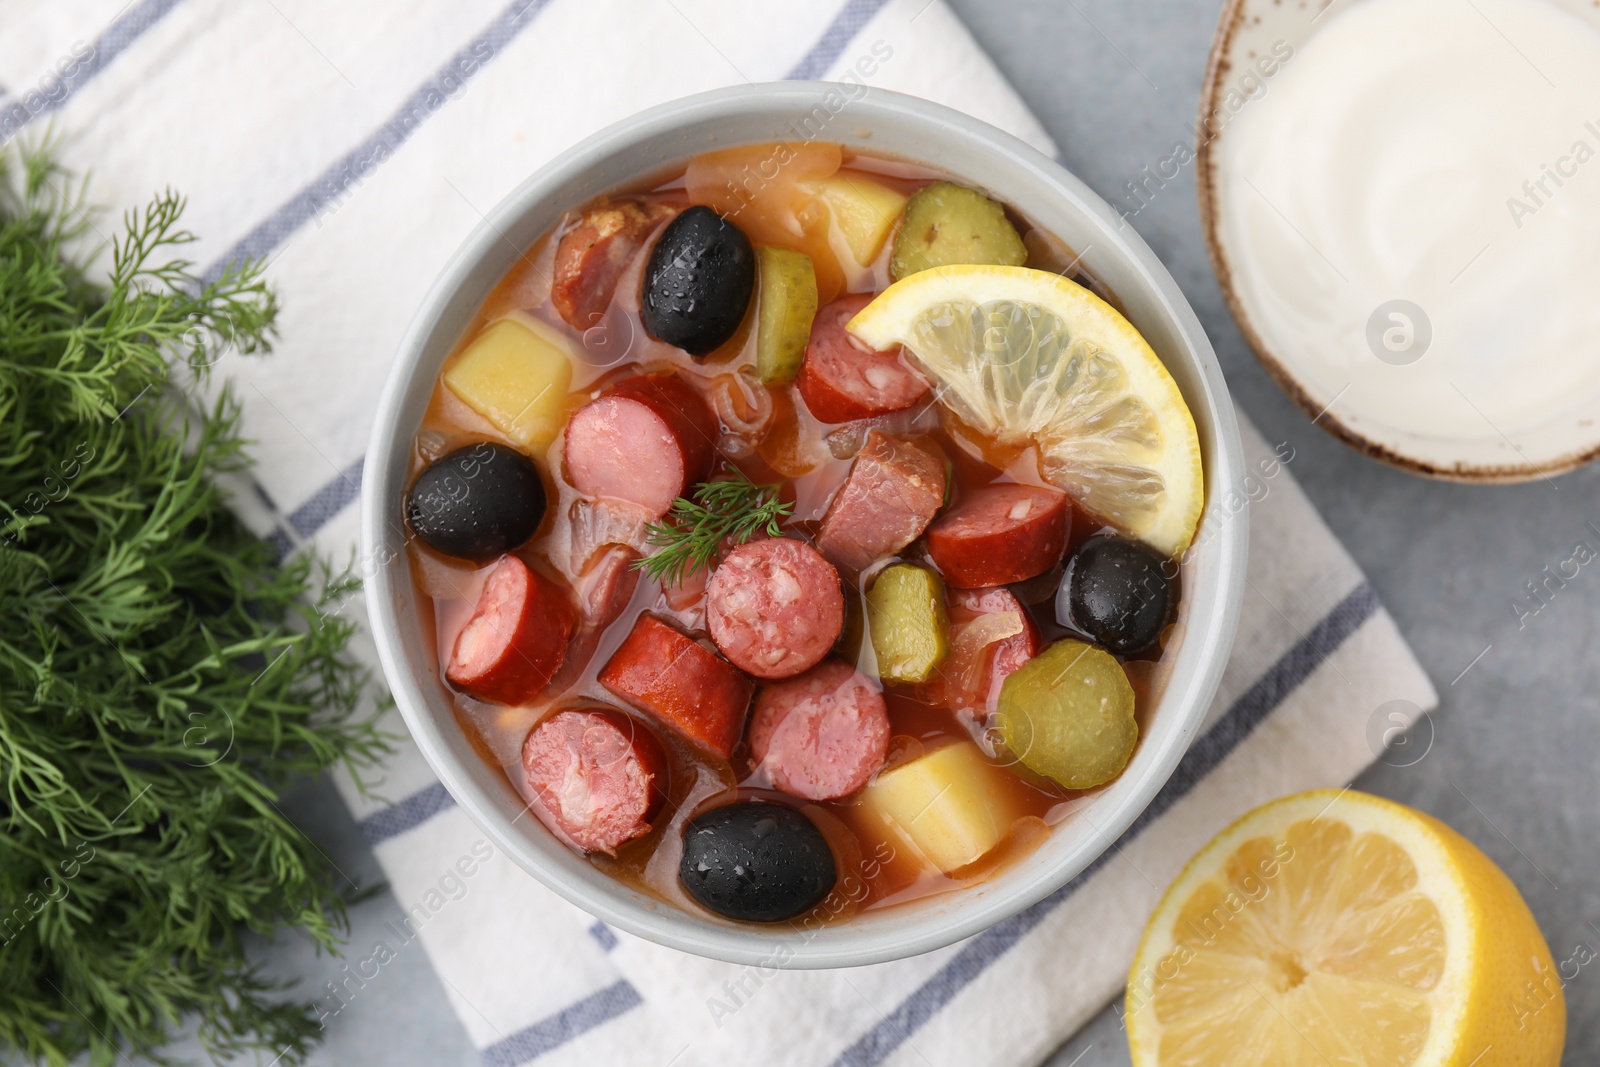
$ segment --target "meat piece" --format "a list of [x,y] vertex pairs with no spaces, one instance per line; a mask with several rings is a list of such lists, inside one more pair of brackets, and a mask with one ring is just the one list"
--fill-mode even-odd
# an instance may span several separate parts
[[1003,588],[959,589],[952,591],[949,608],[952,625],[964,624],[984,614],[1014,612],[1019,614],[1024,628],[1023,632],[998,643],[990,660],[989,676],[993,679],[996,691],[1003,679],[1038,654],[1041,644],[1040,633],[1029,612],[1011,591]]
[[896,553],[921,535],[942,504],[947,484],[943,461],[924,448],[871,429],[844,482],[828,506],[817,537],[817,547],[830,560],[847,571],[859,572],[877,560]]
[[679,612],[688,611],[700,604],[704,597],[709,575],[705,568],[695,568],[683,574],[671,584],[662,586],[662,592],[668,608]]
[[735,665],[760,679],[788,678],[817,664],[840,636],[844,615],[843,593],[837,570],[809,545],[785,536],[744,543],[729,552],[708,581],[706,596],[707,627],[718,648]]
[[554,259],[551,300],[559,315],[577,330],[587,330],[598,322],[612,299],[618,280],[660,222],[677,213],[670,205],[625,199],[604,204],[586,211],[577,225],[561,237]]
[[828,660],[801,675],[764,687],[757,698],[749,733],[752,753],[775,787],[798,798],[826,800],[847,796],[863,786],[885,761],[890,733],[887,709],[877,684],[841,660]]
[[650,831],[650,820],[660,811],[666,799],[668,764],[660,743],[643,724],[628,715],[608,708],[557,711],[537,724],[527,736],[521,754],[523,768],[535,796],[534,813],[561,839],[579,848],[614,855],[619,846]]
[[605,547],[592,558],[578,577],[576,589],[584,624],[593,629],[602,629],[618,618],[630,602],[638,583],[640,572],[632,566],[640,556],[630,545],[613,544]]
[[446,670],[447,681],[480,700],[517,705],[534,698],[561,666],[577,623],[577,613],[566,591],[515,556],[506,556],[493,566],[472,615],[457,636]]
[[665,515],[675,499],[686,494],[688,487],[709,477],[719,425],[704,400],[678,376],[641,376],[625,379],[573,414],[566,429],[565,456],[568,480],[580,493],[593,497],[637,504],[654,519]]
[[[945,690],[934,697],[934,702],[958,708],[976,707],[986,712],[995,710],[1004,679],[1038,653],[1041,643],[1040,631],[1025,607],[1010,590],[1003,588],[951,589],[949,595],[948,612],[951,624],[951,653],[940,669],[940,683]],[[1022,628],[1021,632],[997,640],[976,642],[962,638],[981,632],[974,626],[984,616],[1014,612]]]
[[846,323],[872,299],[872,294],[852,294],[831,302],[816,313],[798,382],[799,391],[812,415],[823,423],[838,423],[885,414],[911,407],[929,394],[930,384],[898,351],[874,351],[858,343],[845,329]]
[[640,616],[629,634],[598,675],[599,682],[615,694],[725,759],[729,759],[743,731],[744,720],[753,691],[752,682],[718,655],[651,614]]
[[930,526],[925,534],[928,553],[948,584],[961,589],[1009,584],[1035,576],[1055,565],[1064,553],[1070,526],[1070,507],[1066,494],[1040,487],[1011,483],[986,486],[967,495]]

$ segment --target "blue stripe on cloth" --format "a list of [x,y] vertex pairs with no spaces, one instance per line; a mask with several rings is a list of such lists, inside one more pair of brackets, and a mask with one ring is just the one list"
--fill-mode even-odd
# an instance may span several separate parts
[[834,64],[849,43],[885,4],[887,0],[847,0],[818,41],[785,76],[786,80],[811,80],[819,78]]
[[[232,261],[266,256],[327,206],[336,207],[362,179],[360,170],[371,165],[378,154],[392,152],[408,138],[425,115],[415,115],[431,92],[444,102],[437,85],[445,76],[458,73],[461,83],[477,71],[480,58],[476,50],[480,42],[489,42],[490,57],[527,26],[549,0],[521,0],[503,13],[477,41],[463,49],[437,75],[414,93],[389,122],[252,230],[204,273],[210,282]],[[786,77],[792,80],[815,78],[826,72],[863,26],[883,7],[887,0],[847,0],[815,44]],[[288,518],[299,536],[308,539],[358,496],[347,483],[358,480],[362,462],[358,462],[322,487]],[[457,68],[456,63],[472,62],[471,71]]]
[[373,846],[416,827],[435,816],[455,806],[455,801],[441,783],[434,783],[391,806],[366,817],[359,822],[359,828],[368,845]]
[[605,922],[597,922],[588,928],[589,935],[597,942],[604,952],[609,953],[618,946],[619,941],[614,931]]
[[550,0],[514,0],[484,31],[457,52],[407,98],[384,125],[331,166],[249,232],[202,274],[203,282],[214,282],[229,265],[240,260],[264,258],[306,223],[326,211],[336,209],[376,166],[381,165],[490,61],[537,18]]
[[348,505],[358,499],[361,488],[364,460],[357,460],[318,490],[305,502],[287,516],[289,523],[301,537],[308,539]]
[[287,533],[280,527],[275,527],[267,536],[265,540],[272,549],[274,554],[274,559],[279,562],[286,560],[294,551],[294,545]]
[[625,979],[578,1001],[560,1012],[521,1030],[484,1049],[481,1054],[485,1067],[517,1067],[530,1062],[643,1003],[639,994]]
[[[74,62],[67,74],[60,76],[59,88],[49,95],[33,90],[22,90],[20,96],[0,113],[0,144],[4,143],[35,119],[58,109],[176,6],[181,0],[142,0],[125,10],[94,40],[89,56],[80,59],[73,55]],[[29,106],[34,97],[40,102],[35,106]]]
[[1113,847],[1102,854],[1069,883],[1026,910],[969,940],[949,961],[836,1059],[832,1067],[877,1067],[991,965],[1087,882],[1108,860],[1193,789],[1346,640],[1382,607],[1373,588],[1363,581],[1263,674],[1190,749],[1162,790]]

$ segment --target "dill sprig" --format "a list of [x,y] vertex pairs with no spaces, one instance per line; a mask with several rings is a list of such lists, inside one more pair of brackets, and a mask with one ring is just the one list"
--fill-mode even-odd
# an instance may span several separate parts
[[110,245],[109,274],[91,273],[98,230],[78,185],[40,148],[0,151],[0,906],[0,1047],[33,1062],[110,1064],[132,1054],[162,1063],[161,1046],[190,1024],[218,1059],[251,1048],[298,1063],[319,1032],[315,1013],[248,962],[242,937],[296,926],[329,951],[338,945],[351,888],[277,806],[284,787],[339,763],[355,771],[383,753],[366,674],[347,651],[355,625],[338,612],[358,584],[303,554],[283,563],[231,513],[222,483],[247,469],[237,403],[226,388],[202,406],[180,387],[224,354],[267,347],[276,306],[255,262],[236,266],[204,285],[175,250],[195,238],[178,227],[184,201],[169,192],[127,216]]
[[708,567],[725,541],[740,545],[762,529],[770,536],[780,535],[780,520],[791,512],[794,504],[779,502],[780,484],[755,485],[736,468],[733,477],[695,485],[692,499],[680,497],[674,503],[664,523],[651,523],[647,528],[647,543],[658,550],[634,562],[634,566],[665,585],[675,585],[693,571]]

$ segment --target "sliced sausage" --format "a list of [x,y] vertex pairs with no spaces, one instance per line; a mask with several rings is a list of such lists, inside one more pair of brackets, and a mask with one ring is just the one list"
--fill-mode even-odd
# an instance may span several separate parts
[[641,722],[609,708],[563,710],[541,720],[526,737],[521,756],[523,768],[536,799],[533,810],[558,837],[579,848],[614,855],[619,846],[650,831],[650,822],[666,801],[668,764],[660,743]]
[[566,591],[515,556],[505,556],[494,566],[487,578],[472,616],[458,635],[445,674],[451,684],[477,698],[495,703],[518,704],[531,699],[547,684],[563,662],[577,622],[577,613]]
[[773,537],[740,545],[728,553],[709,580],[706,593],[706,623],[714,643],[733,664],[760,679],[788,678],[815,665],[828,653],[840,635],[844,617],[843,593],[838,571],[811,546],[788,537]]
[[885,761],[891,726],[879,686],[846,662],[831,658],[801,675],[763,687],[757,699],[749,732],[752,753],[775,787],[796,797],[813,800],[839,799],[863,787]]
[[863,346],[848,334],[844,326],[872,299],[872,294],[852,294],[834,301],[816,312],[798,383],[800,393],[812,415],[823,423],[839,423],[881,415],[911,407],[929,394],[930,383],[896,351],[874,351]]
[[577,578],[576,589],[584,624],[593,629],[603,629],[620,616],[630,601],[638,584],[640,572],[632,565],[640,556],[630,545],[612,544],[603,548],[592,557]]
[[1067,495],[1053,489],[1010,483],[986,486],[966,496],[927,529],[926,539],[929,555],[949,585],[959,588],[977,588],[1018,582],[1042,573],[1056,564],[1063,555],[1070,526],[1070,509]]
[[577,330],[587,330],[598,322],[612,299],[619,278],[659,223],[674,214],[677,209],[659,202],[644,203],[626,198],[587,210],[577,225],[562,236],[555,253],[551,300],[559,315]]
[[651,615],[640,615],[628,636],[599,673],[598,680],[605,688],[727,760],[741,736],[753,688],[751,681],[719,656],[665,622]]
[[565,456],[568,479],[578,491],[588,496],[635,503],[656,519],[665,515],[676,498],[685,495],[690,485],[705,480],[710,474],[719,424],[703,399],[676,375],[627,378],[573,414],[566,429]]
[[823,517],[816,545],[834,564],[856,573],[882,558],[897,552],[920,536],[943,503],[947,477],[943,461],[925,448],[871,429],[844,482],[835,495]]
[[[1010,590],[1003,588],[951,589],[948,609],[951,625],[951,648],[961,645],[960,634],[983,615],[1008,612],[1017,613],[1023,627],[1022,632],[986,645],[980,652],[983,657],[975,694],[985,711],[993,711],[997,706],[1000,689],[1006,677],[1039,653],[1041,638],[1038,628],[1028,611]],[[970,665],[952,664],[952,669],[971,670]]]

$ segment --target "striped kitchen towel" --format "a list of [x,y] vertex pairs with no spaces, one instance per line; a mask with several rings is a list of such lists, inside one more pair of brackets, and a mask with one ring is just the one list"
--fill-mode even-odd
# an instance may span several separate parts
[[[734,0],[397,0],[384,4],[203,0],[43,0],[9,7],[0,41],[0,142],[55,126],[67,164],[94,174],[94,198],[120,210],[169,185],[188,193],[194,257],[211,273],[236,256],[264,256],[283,303],[280,344],[271,358],[225,357],[216,370],[238,393],[261,467],[240,511],[287,554],[310,546],[343,560],[357,541],[356,501],[374,401],[411,313],[452,250],[502,196],[546,160],[600,126],[663,100],[722,85],[782,78],[841,78],[926,96],[994,123],[1053,155],[1055,146],[940,0],[788,0],[757,5]],[[1294,485],[1292,446],[1269,445],[1245,427],[1249,479],[1221,490],[1250,511],[1253,551],[1236,647],[1205,730],[1150,808],[1092,867],[1044,901],[977,937],[922,957],[849,971],[777,973],[693,959],[608,929],[556,897],[491,848],[407,744],[385,768],[378,802],[339,783],[407,915],[391,927],[396,939],[423,943],[469,1036],[492,1067],[526,1064],[1010,1065],[1036,1063],[1116,994],[1141,926],[1163,887],[1200,842],[1252,805],[1290,791],[1346,782],[1370,762],[1393,708],[1431,709],[1436,696],[1369,586]],[[351,946],[368,959],[400,946]]]

